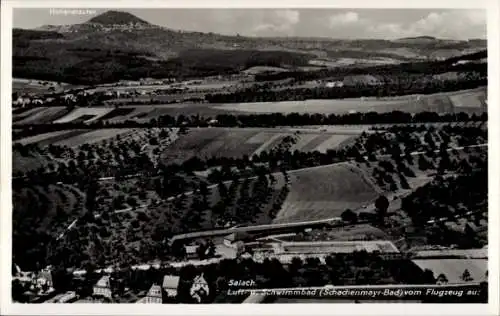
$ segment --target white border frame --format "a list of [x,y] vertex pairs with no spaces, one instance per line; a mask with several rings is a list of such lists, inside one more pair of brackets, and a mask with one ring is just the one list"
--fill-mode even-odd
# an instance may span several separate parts
[[[208,2],[202,0],[138,1],[76,1],[4,0],[1,4],[1,55],[0,160],[0,195],[1,199],[0,214],[1,249],[0,280],[0,314],[15,315],[92,315],[109,314],[132,315],[258,315],[329,315],[333,314],[342,315],[499,315],[499,282],[498,239],[499,215],[500,169],[494,162],[499,162],[500,112],[498,65],[500,59],[499,50],[499,1],[491,0],[459,1],[455,0],[379,0],[375,2],[371,0],[308,0],[288,0],[277,3],[263,0],[244,1],[226,0],[219,0]],[[486,8],[488,15],[488,64],[489,80],[488,84],[489,124],[489,223],[489,304],[292,304],[252,304],[171,305],[124,304],[11,304],[10,288],[11,272],[11,213],[12,209],[10,180],[12,164],[11,147],[11,119],[12,27],[12,8],[36,8],[215,8],[384,8]]]

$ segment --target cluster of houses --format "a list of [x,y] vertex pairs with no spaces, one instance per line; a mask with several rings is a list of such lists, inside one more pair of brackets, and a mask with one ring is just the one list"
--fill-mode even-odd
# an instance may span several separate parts
[[[12,107],[16,107],[39,106],[43,106],[52,102],[57,98],[50,96],[43,96],[32,94],[24,94],[12,100]],[[59,98],[65,101],[66,103],[71,102],[75,102],[79,99],[77,97],[86,96],[92,93],[82,90],[74,93],[67,93],[60,96]]]
[[16,272],[12,279],[13,281],[16,280],[20,282],[24,289],[28,289],[23,293],[25,297],[29,297],[32,299],[48,297],[54,292],[52,275],[50,266],[47,267],[38,272],[27,272],[23,271],[16,265]]
[[162,85],[174,83],[176,82],[176,79],[174,78],[154,79],[156,78],[142,78],[138,80],[121,80],[117,83],[111,85],[116,86],[132,86],[151,85]]
[[[180,277],[175,275],[164,275],[162,285],[153,283],[147,292],[146,295],[137,300],[135,303],[140,304],[158,304],[175,302],[178,292],[178,288],[180,281]],[[93,288],[93,297],[101,297],[112,301],[114,293],[113,281],[108,274],[100,278]],[[208,295],[209,291],[208,284],[202,273],[194,278],[190,291],[191,296],[196,300],[201,301],[204,295]]]
[[[16,99],[12,101],[12,106],[15,107],[36,106],[42,106],[45,102],[49,102],[48,100],[37,97],[27,95],[25,96],[20,96]],[[55,99],[51,98],[51,101]]]

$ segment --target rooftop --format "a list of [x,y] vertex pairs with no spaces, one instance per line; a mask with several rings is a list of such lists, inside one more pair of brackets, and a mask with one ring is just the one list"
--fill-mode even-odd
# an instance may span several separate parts
[[165,275],[163,281],[162,287],[166,289],[177,289],[177,287],[179,283],[180,278],[179,276],[169,275]]
[[99,279],[95,286],[98,287],[104,287],[109,288],[110,286],[110,277],[108,276],[104,276]]
[[156,284],[153,284],[149,290],[147,294],[147,296],[152,297],[157,297],[161,298],[162,296],[162,290],[160,286]]

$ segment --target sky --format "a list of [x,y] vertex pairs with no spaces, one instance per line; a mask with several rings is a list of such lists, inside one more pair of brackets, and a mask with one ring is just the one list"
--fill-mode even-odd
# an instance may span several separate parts
[[[441,38],[461,40],[472,38],[486,38],[486,11],[478,9],[316,9],[172,9],[160,8],[162,9],[113,9],[131,13],[151,23],[178,30],[209,32],[232,35],[237,34],[244,36],[273,36],[324,37],[344,39],[390,39],[425,35]],[[106,11],[105,9],[86,9],[77,14],[65,14],[45,8],[16,8],[14,12],[13,27],[34,28],[48,24],[56,25],[82,23],[97,15]]]

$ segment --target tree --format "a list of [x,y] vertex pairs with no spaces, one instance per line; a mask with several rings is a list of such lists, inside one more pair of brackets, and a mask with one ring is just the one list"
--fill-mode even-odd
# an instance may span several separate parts
[[66,214],[62,206],[60,205],[59,204],[56,208],[56,216],[57,220],[61,221],[65,219]]
[[376,199],[375,204],[375,206],[379,215],[380,220],[383,221],[386,215],[388,207],[389,207],[389,201],[386,196],[381,195]]
[[93,179],[92,179],[86,191],[86,199],[85,206],[88,212],[92,214],[95,210],[96,212],[97,205],[96,201],[99,184]]
[[461,277],[462,280],[466,282],[472,281],[473,279],[469,271],[467,270],[469,269],[465,269]]
[[358,218],[357,213],[356,213],[350,209],[346,209],[341,215],[342,220],[354,224],[358,221]]
[[446,274],[441,273],[437,278],[436,282],[439,284],[444,284],[448,283],[448,280],[446,276],[444,275]]
[[138,205],[138,203],[136,198],[131,196],[132,197],[128,197],[126,201],[129,206],[133,208],[137,207]]
[[66,291],[70,289],[71,285],[72,277],[63,267],[57,266],[52,273],[53,285],[54,288],[59,291]]
[[429,162],[425,157],[423,154],[420,154],[418,158],[418,168],[423,171],[425,171],[431,168],[431,164]]
[[434,276],[434,274],[430,269],[426,269],[423,271],[422,278],[422,283],[425,284],[433,284],[437,281],[436,280]]

